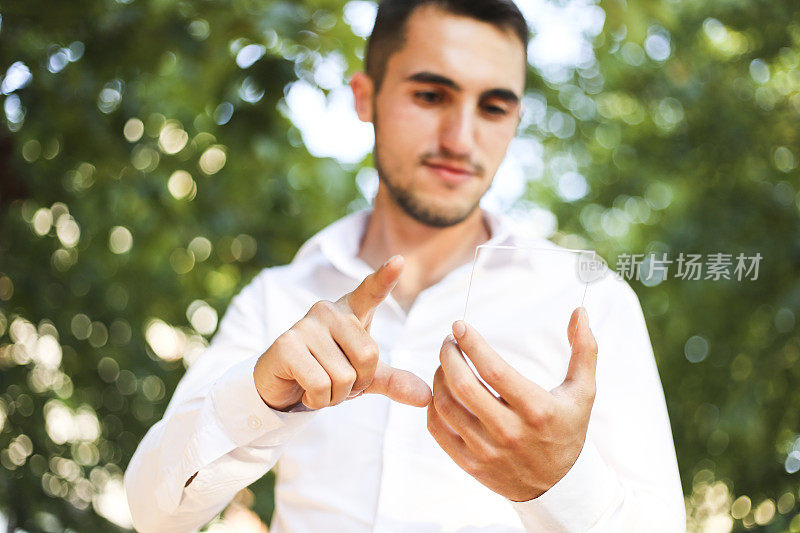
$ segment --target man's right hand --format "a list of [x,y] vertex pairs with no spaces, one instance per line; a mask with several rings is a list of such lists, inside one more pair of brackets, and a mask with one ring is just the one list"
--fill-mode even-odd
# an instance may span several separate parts
[[375,272],[366,277],[358,287],[335,302],[321,301],[314,304],[306,315],[287,331],[278,337],[256,363],[254,375],[257,390],[267,405],[274,409],[285,410],[301,401],[308,408],[317,409],[336,404],[364,393],[382,394],[397,402],[420,407],[426,406],[431,401],[431,390],[423,380],[409,372],[392,368],[379,360],[378,346],[368,333],[376,307],[386,298],[398,281],[403,268],[402,256],[394,256]]

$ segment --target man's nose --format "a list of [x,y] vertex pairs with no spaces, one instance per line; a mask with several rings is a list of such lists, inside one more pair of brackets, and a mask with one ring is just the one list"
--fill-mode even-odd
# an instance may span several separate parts
[[440,144],[443,152],[452,154],[454,157],[465,158],[469,158],[474,148],[475,142],[475,124],[473,115],[470,110],[459,107],[453,107],[445,116],[441,125],[440,138]]

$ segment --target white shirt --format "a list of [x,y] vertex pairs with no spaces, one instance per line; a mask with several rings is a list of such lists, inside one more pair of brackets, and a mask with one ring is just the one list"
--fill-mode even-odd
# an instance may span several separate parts
[[[598,344],[597,391],[584,448],[570,471],[541,497],[515,504],[487,488],[456,466],[426,430],[426,410],[399,404],[379,395],[365,395],[319,411],[283,413],[268,408],[255,390],[253,370],[257,358],[320,299],[334,301],[351,290],[373,270],[356,255],[369,213],[360,212],[341,219],[306,242],[290,265],[265,269],[233,299],[208,350],[191,366],[177,388],[163,419],[153,426],[141,442],[127,470],[125,484],[135,526],[142,532],[189,531],[199,528],[221,511],[237,492],[276,468],[276,509],[270,531],[274,533],[346,532],[351,533],[496,533],[552,531],[685,531],[685,510],[665,402],[647,330],[636,295],[625,282],[613,274],[591,284],[584,303]],[[532,296],[509,285],[510,266],[501,261],[482,274],[481,287],[470,294],[470,309],[482,310],[488,342],[526,377],[549,389],[562,382],[570,355],[566,332],[570,312],[579,305],[574,273],[556,268],[542,274],[542,289],[553,297],[544,305],[532,305]],[[385,363],[413,372],[431,385],[442,343],[453,321],[462,317],[472,265],[466,263],[420,293],[407,315],[391,296],[376,309],[371,331]],[[489,244],[559,248],[548,240],[525,238],[508,219],[487,213],[492,235]],[[185,488],[186,481],[197,472],[196,478]]]

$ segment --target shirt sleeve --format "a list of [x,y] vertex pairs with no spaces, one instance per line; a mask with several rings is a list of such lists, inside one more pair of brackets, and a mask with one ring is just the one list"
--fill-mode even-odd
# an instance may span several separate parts
[[685,508],[666,405],[649,337],[639,301],[631,288],[617,276],[611,276],[590,287],[585,305],[590,319],[590,325],[598,343],[597,393],[584,446],[575,463],[565,476],[540,497],[526,502],[511,502],[527,531],[574,532],[629,532],[639,531],[672,532],[685,531]]
[[314,411],[285,413],[273,410],[264,403],[255,387],[253,372],[256,361],[268,346],[265,305],[265,271],[233,299],[210,346],[190,368],[179,384],[163,418],[150,429],[139,445],[125,473],[125,486],[134,525],[140,532],[174,532],[193,531],[205,524],[225,507],[237,492],[262,476],[277,462],[284,444],[313,418]]

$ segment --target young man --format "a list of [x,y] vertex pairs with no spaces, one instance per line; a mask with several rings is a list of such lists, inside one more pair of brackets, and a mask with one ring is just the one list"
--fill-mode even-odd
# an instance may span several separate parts
[[[513,266],[501,261],[483,273],[490,290],[476,293],[473,304],[495,318],[483,332],[459,320],[476,245],[532,245],[560,251],[553,243],[524,240],[507,221],[478,207],[516,131],[525,81],[527,26],[511,0],[385,0],[381,5],[367,51],[367,72],[354,75],[351,82],[359,117],[375,126],[375,160],[381,182],[372,211],[351,215],[320,232],[302,247],[290,265],[265,270],[234,299],[209,349],[181,381],[165,415],[144,437],[125,475],[134,523],[142,531],[190,531],[203,525],[226,506],[235,494],[275,466],[277,476],[274,533],[348,532],[677,531],[685,528],[682,495],[665,403],[641,309],[631,288],[611,275],[593,284],[587,307],[593,315],[591,330],[585,308],[571,309],[580,302],[561,297],[575,288],[574,271],[552,268],[536,273],[549,302],[516,288]],[[499,397],[487,389],[466,363],[467,358]],[[503,331],[492,344],[483,337]]]

